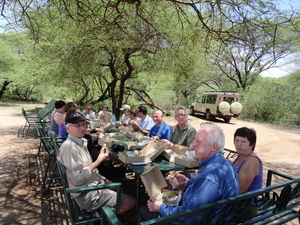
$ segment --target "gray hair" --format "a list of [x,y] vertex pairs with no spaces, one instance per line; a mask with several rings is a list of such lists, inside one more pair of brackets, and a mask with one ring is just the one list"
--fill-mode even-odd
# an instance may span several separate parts
[[187,114],[187,109],[184,107],[180,106],[176,108],[175,113],[176,115],[177,111],[182,110],[186,113],[184,114]]
[[160,114],[160,116],[163,116],[163,114],[161,110],[156,109],[152,112],[152,116],[155,112],[156,113]]
[[205,124],[201,124],[200,129],[206,129],[208,132],[206,139],[207,137],[207,143],[211,145],[215,144],[214,143],[218,144],[218,151],[220,151],[220,152],[224,150],[225,142],[225,136],[223,130],[218,126],[212,123],[203,123]]

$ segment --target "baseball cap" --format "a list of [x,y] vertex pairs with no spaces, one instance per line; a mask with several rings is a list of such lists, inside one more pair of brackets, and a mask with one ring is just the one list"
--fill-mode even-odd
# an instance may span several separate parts
[[66,123],[69,123],[76,124],[82,121],[86,121],[87,120],[83,114],[78,112],[72,112],[74,113],[70,113],[69,116],[68,114],[65,120]]
[[125,104],[121,106],[123,107],[120,108],[121,111],[128,109],[130,109],[130,106]]

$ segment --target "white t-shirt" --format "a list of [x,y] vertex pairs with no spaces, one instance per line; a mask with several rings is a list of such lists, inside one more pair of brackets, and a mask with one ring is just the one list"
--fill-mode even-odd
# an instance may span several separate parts
[[121,120],[126,122],[127,124],[130,120],[130,118],[124,114],[123,113],[122,118]]
[[138,124],[143,130],[150,130],[155,124],[152,119],[152,118],[147,115],[145,119],[143,120],[141,119]]

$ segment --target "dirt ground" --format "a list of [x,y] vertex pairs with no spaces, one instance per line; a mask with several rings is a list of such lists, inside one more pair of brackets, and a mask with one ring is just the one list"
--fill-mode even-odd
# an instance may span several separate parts
[[[25,124],[25,120],[21,112],[21,107],[24,106],[26,110],[44,105],[17,103],[4,103],[0,102],[0,144],[1,148],[0,155],[0,177],[1,181],[0,188],[0,224],[7,225],[12,225],[27,224],[31,225],[70,224],[68,218],[66,206],[63,200],[63,194],[60,188],[53,188],[47,193],[42,187],[42,175],[45,170],[45,165],[47,161],[47,153],[43,152],[38,156],[38,150],[39,140],[35,138],[30,138],[24,139],[22,136],[22,130]],[[236,119],[233,119],[229,124],[219,120],[212,121],[223,128],[226,138],[226,148],[234,150],[233,139],[233,135],[235,130],[240,127],[245,126],[254,128],[257,132],[258,139],[255,152],[256,151],[264,163],[264,171],[270,168],[296,177],[300,177],[300,172],[299,168],[300,160],[300,129],[283,126],[247,122]],[[200,116],[193,117],[189,116],[189,121],[198,131],[200,123],[206,121]],[[171,125],[175,125],[176,121],[172,118],[165,118],[165,121]],[[48,199],[53,196],[57,196],[59,200],[53,201]],[[300,224],[296,221],[288,224]],[[126,225],[131,223],[125,220]]]

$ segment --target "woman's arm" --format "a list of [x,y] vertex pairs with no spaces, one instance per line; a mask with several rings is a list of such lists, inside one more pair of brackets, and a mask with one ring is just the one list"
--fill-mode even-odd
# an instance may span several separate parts
[[245,192],[249,187],[252,183],[256,175],[258,175],[260,168],[260,164],[257,158],[253,157],[248,157],[243,164],[238,174],[239,186],[239,192],[240,194]]

